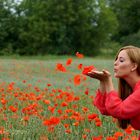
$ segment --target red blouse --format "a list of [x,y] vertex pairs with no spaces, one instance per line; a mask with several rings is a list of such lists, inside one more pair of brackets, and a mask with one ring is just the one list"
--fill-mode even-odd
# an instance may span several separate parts
[[140,130],[140,81],[138,81],[135,86],[133,90],[132,94],[123,101],[118,97],[118,93],[116,91],[112,91],[108,93],[102,93],[98,90],[94,101],[94,105],[99,109],[102,114],[106,115],[110,115],[116,118],[121,119],[130,119],[130,122],[133,127],[138,130]]

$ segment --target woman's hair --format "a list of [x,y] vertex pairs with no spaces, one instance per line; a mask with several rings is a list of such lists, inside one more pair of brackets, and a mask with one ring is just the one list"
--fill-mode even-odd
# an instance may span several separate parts
[[[122,50],[126,50],[127,55],[129,56],[130,60],[138,65],[137,68],[137,72],[140,76],[140,48],[133,46],[126,46],[122,48],[118,51],[118,52],[116,56],[116,57],[115,61],[116,60],[119,54]],[[124,79],[120,78],[119,77],[118,84],[118,92],[121,99],[124,100],[132,93],[132,89],[127,83]],[[119,128],[120,126],[122,129],[126,129],[128,125],[129,123],[130,125],[130,120],[122,120],[118,119]]]

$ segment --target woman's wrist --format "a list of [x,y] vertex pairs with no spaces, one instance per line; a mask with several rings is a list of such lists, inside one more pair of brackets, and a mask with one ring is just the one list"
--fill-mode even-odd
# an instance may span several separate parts
[[101,93],[105,93],[106,91],[106,87],[104,81],[100,81],[100,86],[99,91],[100,89]]
[[106,92],[108,93],[113,90],[114,90],[113,81],[112,83],[112,78],[110,76],[109,79],[105,82]]

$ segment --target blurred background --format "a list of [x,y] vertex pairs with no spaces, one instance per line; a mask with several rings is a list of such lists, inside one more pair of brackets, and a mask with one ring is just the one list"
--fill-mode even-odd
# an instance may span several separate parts
[[74,55],[77,51],[83,53],[87,56],[93,56],[104,55],[113,56],[119,48],[125,45],[133,45],[140,46],[140,0],[75,0],[0,0],[0,55],[22,55],[26,56],[33,55],[46,55],[50,54],[55,55]]

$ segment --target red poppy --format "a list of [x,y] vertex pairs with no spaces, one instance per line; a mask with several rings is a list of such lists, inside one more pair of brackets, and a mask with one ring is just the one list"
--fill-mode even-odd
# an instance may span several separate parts
[[54,125],[58,125],[60,123],[60,119],[57,117],[52,116],[52,117],[49,118],[51,119],[47,119],[42,123],[47,126]]
[[52,85],[50,84],[49,82],[47,85],[48,87]]
[[50,100],[45,99],[43,102],[48,105],[51,103]]
[[74,79],[74,84],[76,85],[80,85],[81,81],[81,76],[79,74],[75,76]]
[[62,114],[62,110],[58,109],[57,112],[60,114]]
[[89,89],[87,87],[84,93],[87,95],[89,94]]
[[29,116],[24,116],[23,119],[25,121],[29,121]]
[[16,112],[18,109],[15,107],[11,105],[10,107],[9,105],[9,109],[13,112]]
[[78,69],[82,69],[83,65],[84,64],[79,64],[78,67]]
[[115,132],[114,136],[117,138],[123,136],[123,133],[118,131],[119,132]]
[[79,58],[83,58],[84,56],[85,55],[78,53],[80,52],[76,52],[76,56]]
[[68,103],[66,102],[62,102],[61,105],[63,107],[68,106]]
[[90,66],[85,66],[82,72],[82,74],[86,74],[92,70],[94,69],[95,70],[97,69],[92,65]]
[[127,134],[131,134],[134,129],[130,124],[125,130],[125,131]]
[[96,118],[97,116],[97,114],[89,114],[88,117],[89,122],[90,121]]
[[67,58],[66,65],[70,65],[72,62],[72,58],[69,58],[68,60]]
[[60,63],[59,62],[56,66],[56,69],[62,72],[66,72],[66,68]]
[[1,99],[1,103],[4,105],[7,103],[7,99],[6,101],[3,97],[3,99]]

